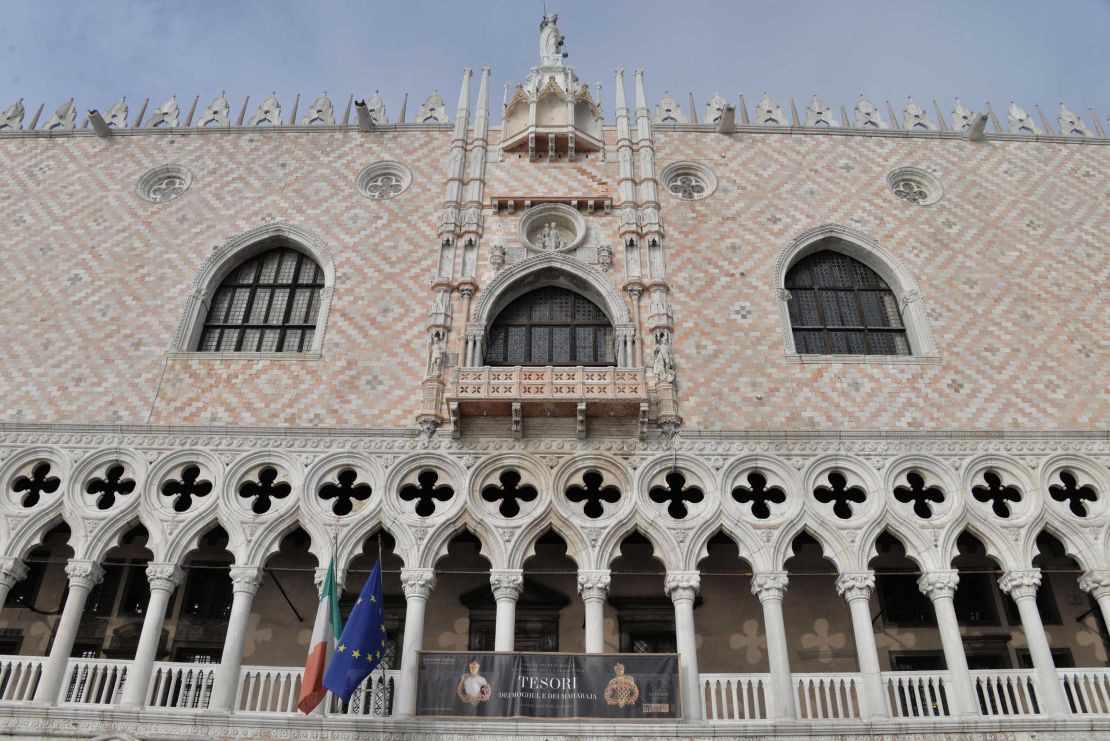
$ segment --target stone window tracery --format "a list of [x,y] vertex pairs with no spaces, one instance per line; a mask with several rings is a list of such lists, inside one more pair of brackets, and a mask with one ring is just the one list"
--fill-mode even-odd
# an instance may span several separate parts
[[417,484],[406,484],[400,490],[399,495],[402,500],[410,502],[415,501],[415,513],[421,517],[428,517],[434,514],[437,508],[436,502],[449,502],[454,495],[454,489],[450,485],[439,483],[439,474],[433,469],[424,469],[417,475]]
[[585,297],[565,288],[550,286],[532,291],[516,299],[501,311],[491,326],[486,351],[486,364],[493,366],[515,366],[519,365],[608,366],[615,365],[613,346],[613,326],[602,309]]
[[665,485],[652,486],[649,491],[649,499],[658,504],[667,504],[667,514],[674,519],[683,519],[690,513],[687,503],[694,504],[700,503],[704,498],[704,493],[702,489],[694,485],[687,485],[687,478],[680,471],[672,471],[667,473],[664,479]]
[[823,250],[809,255],[796,263],[787,274],[784,287],[790,292],[789,313],[797,352],[805,354],[911,355],[910,346],[896,296],[882,278],[872,269],[849,256],[830,250]]
[[605,512],[605,504],[617,504],[621,497],[621,492],[616,486],[605,485],[603,473],[591,469],[582,475],[584,486],[574,484],[567,488],[566,496],[569,501],[576,503],[584,503],[583,512],[588,518],[595,519],[603,516]]
[[184,193],[191,185],[192,175],[187,169],[179,165],[163,165],[144,174],[140,179],[137,186],[137,191],[140,197],[149,202],[158,204],[168,202],[175,199]]
[[104,510],[109,509],[115,504],[117,497],[131,494],[135,489],[136,484],[134,480],[125,476],[125,468],[122,464],[116,463],[107,467],[103,476],[94,478],[86,484],[86,493],[96,497],[95,504],[98,509]]
[[51,494],[57,491],[61,482],[59,478],[51,475],[51,466],[49,462],[43,461],[34,466],[29,475],[23,475],[16,478],[11,485],[14,493],[22,495],[21,503],[24,508],[31,508],[38,504],[44,494]]
[[337,475],[335,483],[329,482],[321,486],[318,492],[320,499],[326,502],[332,500],[331,507],[333,514],[340,516],[349,515],[353,510],[356,502],[367,501],[373,492],[369,483],[361,482],[356,483],[358,478],[358,472],[350,468],[341,470]]
[[312,349],[324,280],[323,270],[311,258],[295,249],[283,246],[271,249],[244,262],[227,276],[216,292],[206,318],[198,347],[198,351],[241,352],[302,352]]
[[669,194],[678,199],[691,201],[706,198],[716,190],[717,184],[717,178],[710,169],[697,162],[682,161],[673,163],[664,168],[660,175],[660,179]]
[[211,493],[213,486],[211,482],[201,479],[201,471],[199,466],[190,464],[182,468],[180,480],[172,479],[165,482],[161,488],[161,495],[172,498],[172,507],[175,512],[184,512],[189,510],[197,497],[204,497]]
[[886,179],[892,193],[898,198],[912,205],[919,206],[931,205],[939,200],[942,194],[940,182],[930,171],[916,167],[904,167],[891,172]]
[[481,492],[481,496],[484,501],[491,503],[498,503],[498,511],[501,516],[508,518],[517,516],[521,509],[520,502],[532,502],[538,498],[538,492],[535,487],[527,484],[521,485],[522,478],[521,474],[513,468],[502,472],[499,477],[499,484],[491,484],[484,487]]
[[360,172],[356,180],[356,184],[360,193],[371,200],[389,200],[398,196],[406,190],[411,183],[412,175],[408,169],[398,163],[389,161],[384,161],[369,165]]
[[263,514],[269,511],[278,499],[283,499],[289,496],[292,490],[290,484],[278,480],[280,476],[279,471],[271,466],[267,466],[258,471],[257,480],[244,481],[239,487],[239,496],[244,499],[251,500],[251,510],[256,514]]
[[1089,513],[1089,507],[1087,502],[1094,503],[1098,498],[1094,487],[1087,485],[1080,485],[1078,480],[1072,472],[1064,470],[1059,473],[1060,484],[1054,484],[1049,487],[1049,493],[1053,500],[1063,503],[1067,502],[1071,512],[1078,517],[1087,517]]

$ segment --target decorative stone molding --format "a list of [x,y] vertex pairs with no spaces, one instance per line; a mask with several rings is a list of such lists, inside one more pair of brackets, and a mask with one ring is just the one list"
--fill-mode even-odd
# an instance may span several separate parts
[[106,125],[117,128],[127,128],[128,108],[125,96],[111,106],[104,115]]
[[299,123],[303,126],[316,124],[331,125],[335,124],[333,104],[326,91],[310,104],[308,112]]
[[670,195],[676,199],[688,201],[701,200],[709,197],[715,192],[718,186],[718,181],[716,175],[710,168],[699,162],[681,160],[669,164],[663,168],[659,176],[659,181]]
[[606,598],[611,584],[611,572],[607,570],[579,570],[577,579],[578,591],[584,601],[598,600],[603,602]]
[[871,570],[861,572],[846,572],[839,575],[836,581],[837,593],[849,601],[860,599],[869,600],[876,583],[875,573]]
[[182,583],[184,576],[182,568],[176,564],[151,562],[147,564],[146,574],[151,591],[159,590],[171,592]]
[[362,195],[372,200],[390,200],[400,195],[408,189],[412,181],[412,173],[406,166],[394,161],[379,161],[364,167],[356,177],[356,187]]
[[657,103],[652,120],[652,123],[656,125],[665,125],[684,124],[688,123],[686,116],[682,109],[681,105],[666,91],[664,97]]
[[1011,134],[1026,134],[1041,135],[1045,132],[1034,122],[1032,117],[1022,108],[1011,100],[1007,113],[1007,131]]
[[523,590],[523,571],[519,569],[491,569],[490,574],[490,583],[496,601],[508,600],[516,602]]
[[832,116],[832,108],[814,95],[806,109],[806,116],[804,125],[808,127],[824,126],[831,127],[838,127],[842,124]]
[[1042,582],[1041,570],[1037,568],[1006,571],[998,580],[999,587],[1004,593],[1008,594],[1016,601],[1035,598],[1038,589]]
[[175,199],[181,195],[190,187],[192,180],[192,174],[187,168],[176,164],[164,164],[145,173],[139,180],[136,186],[136,191],[140,198],[151,203],[165,203]]
[[855,128],[889,129],[887,122],[882,117],[880,110],[862,95],[861,95],[854,109],[855,115]]
[[105,573],[100,564],[94,561],[70,559],[66,564],[65,571],[68,577],[70,588],[79,587],[89,590],[102,582]]
[[938,127],[930,118],[926,111],[910,97],[903,111],[903,128],[912,131],[917,130],[936,131]]
[[433,569],[427,568],[402,568],[400,575],[402,588],[407,599],[427,599],[434,590],[437,584],[437,580]]
[[1078,582],[1080,589],[1089,593],[1097,600],[1110,595],[1110,570],[1089,570],[1079,577]]
[[925,573],[918,578],[918,586],[920,591],[932,600],[944,598],[952,599],[959,584],[959,576],[956,570],[939,570]]
[[9,589],[27,577],[29,570],[25,562],[21,559],[9,557],[0,558],[0,585]]
[[198,128],[204,128],[210,125],[220,126],[225,127],[230,126],[230,107],[225,93],[221,91],[221,94],[208,105],[196,122],[195,126]]
[[922,168],[914,167],[901,167],[888,174],[887,183],[893,194],[900,199],[912,205],[924,206],[931,205],[939,201],[943,194],[943,190],[937,177],[931,172]]
[[263,125],[278,126],[282,125],[282,110],[275,91],[272,95],[261,103],[254,114],[249,120],[247,126],[259,126]]
[[168,100],[155,110],[145,124],[145,128],[175,128],[178,126],[180,110],[175,96],[171,96]]
[[675,602],[684,600],[693,601],[696,597],[700,589],[700,573],[696,571],[668,571],[665,578],[664,587],[665,593]]
[[18,131],[22,130],[25,112],[22,99],[20,99],[0,113],[0,130]]
[[1070,109],[1061,101],[1059,108],[1057,119],[1060,134],[1064,136],[1074,136],[1093,137],[1093,133],[1080,116]]
[[56,129],[71,130],[75,129],[76,114],[76,110],[73,99],[71,98],[60,106],[47,121],[43,128],[48,131]]
[[450,123],[446,104],[443,98],[439,95],[437,90],[433,90],[433,93],[422,103],[416,118],[416,123],[441,124]]
[[230,568],[230,575],[233,586],[233,591],[248,593],[252,595],[256,593],[262,581],[263,575],[262,568],[258,566],[246,565],[232,565]]
[[760,101],[756,104],[756,114],[754,122],[756,125],[767,126],[788,126],[789,124],[783,112],[783,109],[764,92],[763,96]]
[[788,572],[775,572],[753,573],[751,587],[752,594],[758,597],[761,603],[770,600],[782,600],[789,584]]

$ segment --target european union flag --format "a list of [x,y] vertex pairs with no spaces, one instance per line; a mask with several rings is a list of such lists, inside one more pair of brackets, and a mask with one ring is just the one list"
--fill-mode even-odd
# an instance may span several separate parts
[[324,676],[323,685],[335,695],[348,702],[352,693],[359,685],[380,663],[386,652],[386,634],[381,569],[381,562],[379,558],[362,590],[339,638],[330,664]]

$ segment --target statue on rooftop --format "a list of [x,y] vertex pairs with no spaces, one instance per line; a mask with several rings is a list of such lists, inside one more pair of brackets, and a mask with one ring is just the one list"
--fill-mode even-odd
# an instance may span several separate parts
[[545,15],[540,25],[540,53],[542,66],[562,66],[562,61],[566,54],[562,51],[565,40],[557,25],[558,15],[553,13]]

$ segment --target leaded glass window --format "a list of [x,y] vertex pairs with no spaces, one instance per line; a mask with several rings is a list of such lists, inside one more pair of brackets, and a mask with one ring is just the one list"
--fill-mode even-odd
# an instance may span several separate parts
[[214,294],[197,350],[213,352],[304,352],[312,348],[324,279],[323,271],[311,258],[292,248],[283,246],[271,249],[248,260],[231,272]]
[[796,351],[803,354],[911,355],[910,347],[895,294],[877,273],[862,263],[840,252],[825,250],[807,256],[792,267],[786,276],[785,287],[790,293],[789,310]]
[[613,328],[604,312],[594,303],[573,291],[557,287],[545,287],[521,296],[511,303],[498,315],[490,329],[485,362],[490,365],[532,365],[583,366],[614,365],[613,342]]

